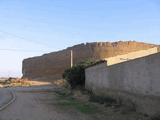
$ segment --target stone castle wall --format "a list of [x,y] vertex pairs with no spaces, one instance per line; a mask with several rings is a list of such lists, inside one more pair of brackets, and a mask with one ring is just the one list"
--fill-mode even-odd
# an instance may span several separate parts
[[22,73],[23,71],[23,78],[36,79],[58,79],[62,78],[62,74],[64,71],[66,69],[70,67],[70,50],[73,50],[73,60],[74,64],[76,64],[86,59],[93,59],[98,60],[119,55],[125,54],[130,52],[148,49],[153,47],[156,45],[142,43],[140,42],[129,41],[127,42],[123,42],[119,41],[121,42],[112,42],[114,43],[106,42],[100,42],[81,44],[77,45],[60,51],[42,55],[42,56],[25,59],[23,62]]

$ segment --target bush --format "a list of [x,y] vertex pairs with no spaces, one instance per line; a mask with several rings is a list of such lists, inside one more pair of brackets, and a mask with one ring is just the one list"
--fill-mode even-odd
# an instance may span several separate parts
[[80,63],[76,65],[71,68],[68,69],[64,71],[63,76],[63,78],[67,80],[70,85],[72,89],[77,87],[78,86],[84,86],[85,84],[85,69],[86,67],[95,63],[93,60],[87,60],[85,61]]
[[102,104],[106,104],[108,106],[112,106],[114,104],[118,104],[117,100],[109,96],[97,96],[93,94],[91,94],[90,97],[89,101],[94,102],[96,102]]

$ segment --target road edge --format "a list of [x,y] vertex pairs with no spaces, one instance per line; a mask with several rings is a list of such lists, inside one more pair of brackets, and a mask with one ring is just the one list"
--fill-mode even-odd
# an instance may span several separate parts
[[10,92],[10,93],[12,97],[9,101],[0,107],[0,111],[4,110],[6,108],[16,100],[16,96],[14,92],[13,91],[12,89]]

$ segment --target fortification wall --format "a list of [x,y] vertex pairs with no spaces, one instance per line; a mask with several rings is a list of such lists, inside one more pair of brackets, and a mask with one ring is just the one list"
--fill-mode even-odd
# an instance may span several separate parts
[[87,68],[85,72],[86,74],[86,88],[92,91],[96,94],[105,96],[110,95],[116,98],[120,98],[125,101],[128,100],[135,104],[137,111],[147,114],[152,115],[154,115],[160,112],[160,86],[159,88],[160,82],[160,53],[156,53],[156,54],[151,55],[133,60],[109,66],[108,67],[106,62]]
[[50,80],[58,79],[62,78],[62,74],[64,71],[66,69],[70,67],[70,50],[73,50],[73,58],[74,64],[76,64],[86,59],[93,59],[98,60],[106,58],[111,57],[118,55],[125,54],[134,51],[142,50],[151,48],[155,46],[156,45],[142,43],[138,42],[131,41],[127,42],[116,42],[112,43],[108,42],[101,42],[82,44],[71,47],[68,48],[64,50],[43,55],[42,56],[25,59],[23,62],[22,73],[23,71],[23,78],[35,79],[42,80],[52,79]]

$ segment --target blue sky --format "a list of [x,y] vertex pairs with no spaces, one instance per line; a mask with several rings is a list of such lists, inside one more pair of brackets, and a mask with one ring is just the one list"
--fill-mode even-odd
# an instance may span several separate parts
[[[96,41],[106,41],[129,40],[133,40],[151,43],[160,44],[160,0],[0,0],[0,40],[1,44],[0,49],[0,76],[21,76],[21,64],[23,59],[28,57],[40,55],[47,52],[55,51],[66,48],[75,44]],[[14,49],[11,51],[6,51],[2,49]],[[15,51],[18,49],[23,51]]]

